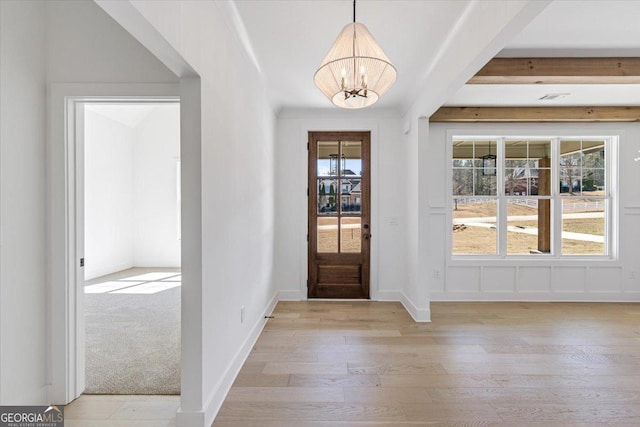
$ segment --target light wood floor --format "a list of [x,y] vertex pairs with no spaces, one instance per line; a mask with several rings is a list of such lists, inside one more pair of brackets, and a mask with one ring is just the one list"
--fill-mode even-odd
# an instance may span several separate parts
[[353,302],[280,302],[228,395],[214,423],[214,427],[406,426],[489,426],[502,427],[525,426],[640,426],[640,304],[552,303],[432,303],[432,324],[416,324],[399,303]]

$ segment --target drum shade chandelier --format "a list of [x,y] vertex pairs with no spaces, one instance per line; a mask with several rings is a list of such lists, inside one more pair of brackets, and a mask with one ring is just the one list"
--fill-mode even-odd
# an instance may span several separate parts
[[314,82],[321,92],[338,107],[350,109],[355,109],[367,107],[375,103],[395,81],[397,76],[397,71],[369,31],[362,23],[356,22],[356,5],[354,0],[353,5],[353,22],[346,25],[342,30],[314,76]]

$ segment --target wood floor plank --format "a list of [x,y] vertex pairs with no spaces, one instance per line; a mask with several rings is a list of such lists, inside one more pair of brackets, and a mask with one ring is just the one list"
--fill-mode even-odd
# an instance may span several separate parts
[[601,388],[558,388],[551,391],[545,388],[436,388],[426,389],[431,401],[447,403],[492,403],[496,402],[511,403],[519,403],[523,402],[553,404],[618,403],[624,402],[635,405],[640,405],[640,383],[638,389],[616,390]]
[[305,352],[256,352],[251,353],[247,360],[249,362],[313,362],[319,361],[317,353]]
[[436,388],[459,387],[501,387],[500,381],[489,375],[460,375],[436,374],[434,375],[380,375],[380,380],[383,387],[417,387]]
[[446,372],[442,365],[438,363],[374,363],[359,363],[347,363],[348,371],[351,374],[365,374],[392,375],[433,374],[446,373]]
[[406,420],[405,412],[401,407],[392,405],[367,405],[356,403],[308,403],[286,402],[229,402],[225,401],[218,416],[221,420],[239,418],[250,420],[254,419],[267,420],[281,419],[298,420],[327,420],[342,421],[346,420],[379,421],[402,421]]
[[552,421],[573,422],[598,422],[602,423],[617,422],[634,422],[640,425],[640,405],[604,404],[573,404],[569,405],[547,404],[522,404],[495,404],[494,406],[496,411],[503,420],[515,422],[523,421],[538,422]]
[[399,303],[310,301],[279,303],[238,376],[214,423],[216,427],[325,427],[356,426],[399,427],[403,426],[444,427],[637,427],[640,423],[640,313],[637,304],[561,303],[432,303],[432,323],[416,324]]
[[503,387],[513,387],[518,388],[522,387],[552,389],[552,390],[560,387],[595,388],[624,389],[635,389],[639,387],[640,383],[640,375],[595,375],[591,376],[579,375],[494,375],[491,377]]
[[343,375],[326,375],[293,374],[289,376],[289,386],[296,387],[377,387],[381,386],[381,381],[379,375],[353,375],[349,374]]
[[467,403],[457,404],[429,403],[404,403],[400,405],[404,409],[407,419],[417,421],[466,421],[470,420],[487,422],[496,421],[501,422],[503,420],[492,406],[488,404]]
[[326,388],[318,387],[233,387],[226,397],[226,401],[233,402],[334,402],[345,402],[343,389],[339,387]]
[[355,402],[366,403],[377,402],[381,403],[396,402],[415,403],[428,402],[432,401],[431,397],[426,388],[416,387],[344,387],[344,396],[345,402]]
[[344,363],[319,362],[315,363],[293,362],[269,362],[265,364],[262,373],[267,374],[343,374],[347,374],[347,365]]
[[289,385],[290,375],[287,374],[271,375],[241,372],[236,378],[233,386],[242,387],[285,387]]

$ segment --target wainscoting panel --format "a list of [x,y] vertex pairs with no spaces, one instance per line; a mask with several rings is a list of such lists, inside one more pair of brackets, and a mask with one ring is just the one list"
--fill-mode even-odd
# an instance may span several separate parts
[[447,282],[446,287],[447,291],[452,293],[463,292],[480,292],[480,273],[481,271],[480,267],[458,267],[449,269],[447,273]]
[[551,267],[519,267],[517,274],[517,291],[522,292],[533,293],[537,292],[542,293],[548,293],[550,290]]
[[483,292],[490,293],[511,293],[515,292],[515,275],[516,267],[483,267],[483,274],[481,288]]
[[584,293],[586,288],[585,284],[586,280],[586,268],[582,267],[554,267],[552,277],[552,292],[571,293],[573,292],[578,293]]
[[595,293],[599,292],[603,293],[621,292],[622,288],[621,278],[622,276],[622,272],[620,267],[591,267],[588,269],[587,280],[587,291]]

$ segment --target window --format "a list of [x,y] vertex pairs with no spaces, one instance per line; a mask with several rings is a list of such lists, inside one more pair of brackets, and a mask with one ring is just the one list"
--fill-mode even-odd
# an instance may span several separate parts
[[451,176],[452,212],[452,254],[501,258],[513,256],[539,257],[590,256],[610,257],[612,199],[608,176],[607,158],[612,138],[521,138],[510,137],[488,138],[454,137],[452,143],[452,172]]

